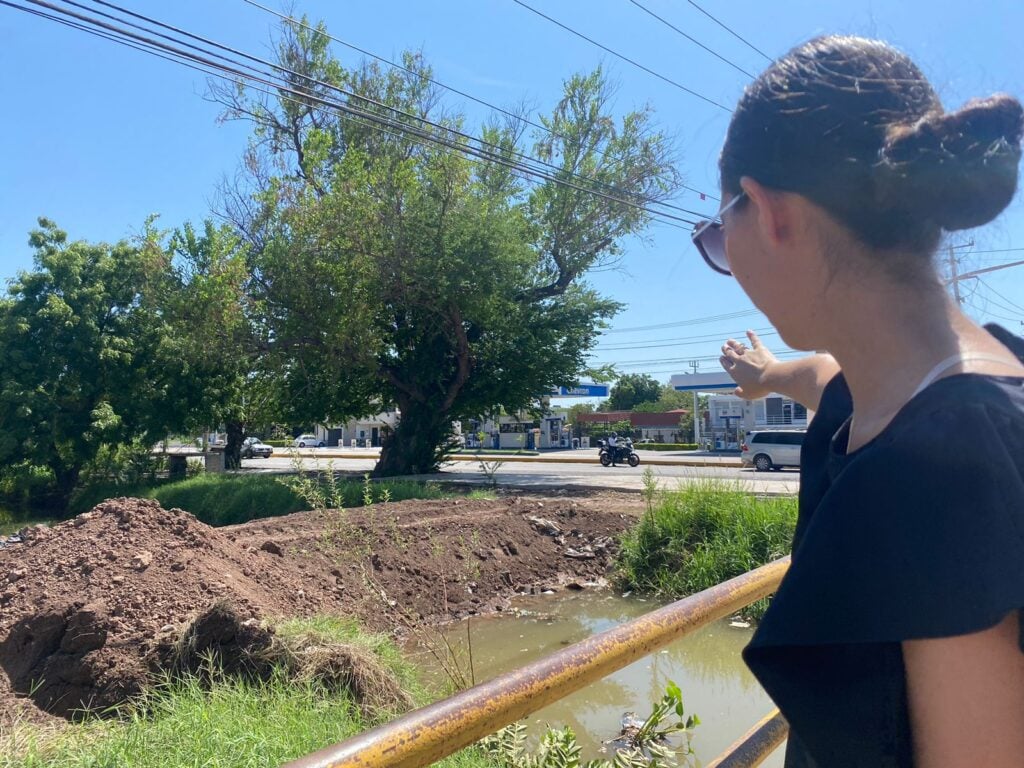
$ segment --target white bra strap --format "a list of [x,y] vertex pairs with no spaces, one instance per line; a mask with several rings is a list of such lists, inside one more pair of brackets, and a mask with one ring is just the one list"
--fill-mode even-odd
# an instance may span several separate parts
[[988,354],[984,353],[970,354],[960,353],[949,357],[939,363],[925,376],[912,395],[911,399],[921,392],[937,379],[942,373],[958,364],[974,361],[981,361],[1001,363],[1009,365],[1018,365],[1019,361],[1014,358],[1010,358],[1003,355]]

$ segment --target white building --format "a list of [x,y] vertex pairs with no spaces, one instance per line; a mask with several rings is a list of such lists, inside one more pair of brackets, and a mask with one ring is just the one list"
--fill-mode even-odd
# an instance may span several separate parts
[[738,449],[740,443],[747,432],[768,427],[793,428],[806,428],[812,415],[800,404],[781,395],[773,394],[750,402],[731,394],[736,385],[729,375],[723,371],[703,374],[679,374],[671,376],[670,385],[678,391],[688,391],[708,394],[708,410],[702,422],[702,443],[710,439],[716,449]]
[[354,447],[380,447],[384,431],[395,429],[399,415],[397,411],[385,411],[368,417],[357,419],[353,419],[343,424],[317,425],[314,430],[315,435],[329,447],[339,446]]

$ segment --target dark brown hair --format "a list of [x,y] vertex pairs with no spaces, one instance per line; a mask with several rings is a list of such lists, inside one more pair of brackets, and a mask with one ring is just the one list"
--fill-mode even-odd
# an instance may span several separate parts
[[722,189],[735,194],[742,176],[749,176],[768,187],[799,193],[822,207],[869,247],[932,254],[943,232],[979,226],[995,218],[1009,203],[1016,190],[1024,117],[1020,101],[1005,94],[971,102],[956,112],[946,113],[931,85],[908,56],[883,42],[854,37],[828,36],[809,41],[775,62],[745,92],[735,112],[720,159]]

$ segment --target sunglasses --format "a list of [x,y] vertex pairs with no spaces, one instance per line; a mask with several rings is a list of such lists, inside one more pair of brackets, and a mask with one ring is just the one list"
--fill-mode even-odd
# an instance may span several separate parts
[[699,222],[695,225],[691,238],[707,265],[716,272],[728,276],[732,274],[726,257],[724,224],[721,217],[747,195],[742,191],[718,212],[717,220],[707,220]]

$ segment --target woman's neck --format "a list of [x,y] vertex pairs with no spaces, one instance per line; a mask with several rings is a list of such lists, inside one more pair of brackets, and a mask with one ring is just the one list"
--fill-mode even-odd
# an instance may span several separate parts
[[963,351],[965,338],[976,328],[950,299],[937,281],[925,280],[915,286],[884,284],[871,286],[865,280],[834,302],[827,335],[827,347],[840,364],[852,395],[854,404],[854,421],[850,437],[850,451],[860,446],[882,431],[904,404],[909,401],[924,378],[938,362]]

